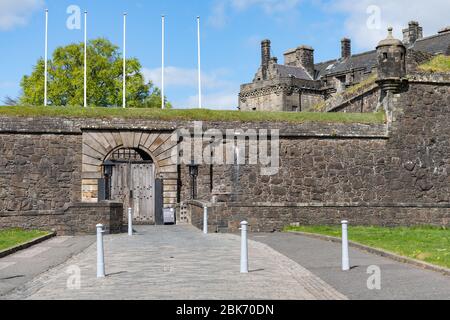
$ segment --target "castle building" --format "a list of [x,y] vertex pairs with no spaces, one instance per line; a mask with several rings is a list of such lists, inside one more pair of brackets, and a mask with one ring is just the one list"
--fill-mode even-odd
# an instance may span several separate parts
[[[314,107],[329,100],[349,87],[357,84],[377,74],[379,59],[376,50],[356,54],[352,54],[351,39],[345,38],[341,40],[341,57],[330,61],[315,63],[313,48],[305,45],[284,52],[284,64],[279,64],[277,58],[271,56],[271,40],[263,40],[261,44],[261,65],[251,83],[241,85],[239,96],[239,110],[244,111],[286,111],[290,112],[315,111]],[[423,30],[417,21],[411,21],[403,31],[403,39],[402,43],[406,49],[405,53],[405,73],[409,70],[439,54],[450,55],[450,27],[444,28],[434,35],[427,37],[423,37]]]

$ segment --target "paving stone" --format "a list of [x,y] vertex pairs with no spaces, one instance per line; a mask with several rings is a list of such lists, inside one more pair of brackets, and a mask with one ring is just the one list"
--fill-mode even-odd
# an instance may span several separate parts
[[[204,235],[192,226],[149,227],[141,226],[136,228],[138,233],[131,237],[124,235],[111,235],[105,237],[105,256],[107,277],[103,279],[96,279],[96,248],[95,244],[63,264],[41,275],[4,298],[9,299],[42,299],[46,300],[61,299],[170,299],[176,300],[189,299],[281,299],[302,300],[325,299],[346,299],[346,297],[304,268],[266,245],[258,242],[249,241],[250,274],[240,274],[240,237],[232,234],[214,234]],[[66,272],[70,266],[78,266],[81,271],[81,287],[78,291],[68,289],[67,284],[70,274]]]

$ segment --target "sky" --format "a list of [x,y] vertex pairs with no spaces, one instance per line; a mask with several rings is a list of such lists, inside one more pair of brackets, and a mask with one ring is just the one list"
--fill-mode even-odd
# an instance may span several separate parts
[[260,41],[267,38],[272,41],[272,53],[283,63],[283,51],[304,44],[312,46],[315,50],[316,63],[340,57],[340,39],[347,37],[352,38],[352,49],[354,53],[374,49],[378,41],[385,37],[387,26],[393,26],[397,37],[401,39],[401,30],[411,20],[418,20],[423,27],[425,36],[433,34],[444,27],[450,25],[450,0],[359,0],[183,0],[69,0],[0,0],[0,32],[1,48],[0,71],[0,105],[6,96],[15,98],[21,95],[20,80],[25,74],[30,74],[37,60],[44,55],[44,9],[49,8],[49,48],[50,54],[56,47],[83,41],[83,29],[68,29],[67,24],[70,6],[77,6],[83,11],[88,10],[88,38],[106,37],[118,46],[122,46],[122,13],[127,11],[127,55],[138,58],[143,66],[143,72],[147,79],[159,86],[161,82],[161,15],[166,15],[166,97],[177,108],[191,108],[197,106],[197,32],[196,17],[201,16],[202,72],[203,106],[212,109],[237,109],[239,84],[251,82],[260,63]]

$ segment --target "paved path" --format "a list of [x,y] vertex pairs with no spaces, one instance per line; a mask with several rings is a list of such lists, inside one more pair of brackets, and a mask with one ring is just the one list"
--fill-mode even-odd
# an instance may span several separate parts
[[[292,234],[279,233],[271,234],[254,234],[250,237],[255,240],[269,245],[274,249],[300,264],[351,299],[379,299],[390,300],[394,299],[409,300],[420,299],[424,300],[431,299],[450,299],[450,277],[431,271],[424,270],[405,264],[400,263],[351,248],[350,252],[351,264],[354,268],[349,272],[340,272],[341,245],[339,244]],[[368,276],[367,268],[372,265],[381,267],[381,290],[368,290],[367,285]]]
[[[95,278],[96,245],[92,246],[63,264],[41,275],[4,298],[8,299],[194,299],[311,299],[342,299],[346,298],[323,281],[296,263],[262,243],[250,241],[249,247],[250,273],[245,275],[239,274],[240,237],[229,234],[211,234],[206,236],[191,226],[172,226],[168,227],[137,227],[138,234],[132,237],[125,235],[105,236],[106,266],[107,278],[99,280]],[[72,291],[66,287],[69,276],[66,272],[72,265],[81,269],[81,289]]]
[[56,237],[34,246],[30,248],[0,259],[0,300],[2,296],[14,289],[21,286],[30,281],[35,277],[48,270],[63,263],[72,256],[79,253],[91,245],[95,241],[95,237]]

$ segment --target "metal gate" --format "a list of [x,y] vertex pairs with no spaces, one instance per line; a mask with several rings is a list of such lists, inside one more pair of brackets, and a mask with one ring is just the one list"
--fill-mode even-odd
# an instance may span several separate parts
[[111,183],[111,199],[122,202],[125,208],[133,207],[134,217],[134,222],[138,224],[151,224],[155,223],[155,165],[150,161],[136,161],[134,162],[115,162],[112,168]]

